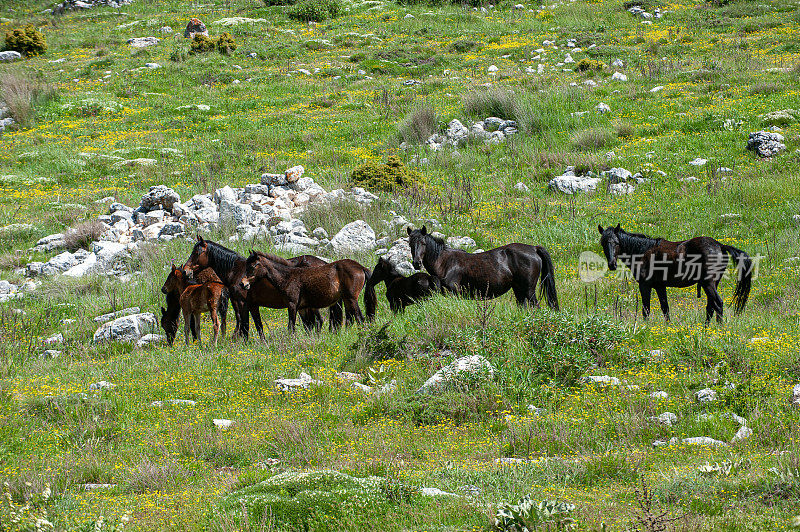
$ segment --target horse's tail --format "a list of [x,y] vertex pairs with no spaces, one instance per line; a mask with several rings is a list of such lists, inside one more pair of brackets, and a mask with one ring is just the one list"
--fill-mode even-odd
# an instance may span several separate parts
[[217,311],[222,315],[227,315],[227,312],[229,304],[229,291],[226,287],[221,291],[221,295],[219,299],[217,307]]
[[377,303],[377,297],[374,285],[371,281],[372,273],[368,268],[364,268],[364,271],[366,279],[364,289],[364,301],[366,316],[367,320],[372,321],[376,317]]
[[536,250],[541,260],[542,264],[540,271],[540,297],[545,298],[549,307],[554,310],[559,310],[559,306],[556,289],[554,270],[554,266],[550,255],[544,247],[537,246]]
[[737,283],[734,292],[734,311],[737,315],[741,313],[745,306],[751,290],[753,271],[753,262],[750,256],[745,252],[732,246],[723,245],[722,250],[727,254],[736,262],[737,276]]

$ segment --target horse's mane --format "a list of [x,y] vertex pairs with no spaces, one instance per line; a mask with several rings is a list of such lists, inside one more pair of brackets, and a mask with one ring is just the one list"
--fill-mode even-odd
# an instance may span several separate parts
[[[254,250],[252,255],[250,255],[247,259],[248,264],[255,260],[259,257],[268,259],[273,262],[288,266],[290,265],[289,261],[285,258],[259,251]],[[252,258],[255,256],[257,258]]]
[[627,254],[641,254],[658,244],[663,239],[649,236],[639,233],[629,233],[623,230],[619,230],[618,236],[621,246]]
[[208,252],[209,264],[218,268],[224,271],[229,271],[233,269],[237,261],[245,259],[243,257],[234,251],[213,241],[207,240],[205,242],[208,246]]
[[430,249],[431,253],[434,258],[438,257],[447,247],[447,246],[444,240],[428,233],[424,235],[426,246],[426,250]]

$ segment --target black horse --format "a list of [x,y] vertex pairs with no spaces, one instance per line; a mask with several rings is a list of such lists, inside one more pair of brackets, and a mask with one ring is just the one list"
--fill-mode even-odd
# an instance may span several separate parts
[[404,277],[389,260],[380,258],[372,273],[370,284],[376,285],[383,281],[387,286],[386,296],[392,311],[396,313],[404,310],[406,306],[413,304],[420,300],[424,299],[441,290],[441,286],[438,279],[423,272],[415,273],[408,277]]
[[552,259],[544,247],[517,243],[513,243],[481,253],[469,253],[447,247],[444,241],[429,234],[424,226],[418,230],[407,229],[414,267],[421,270],[422,264],[432,276],[438,279],[444,290],[473,297],[495,298],[512,289],[518,304],[538,306],[536,295],[537,277],[541,280],[540,297],[545,297],[549,307],[558,311],[558,304]]
[[651,290],[655,288],[665,320],[669,321],[669,308],[666,295],[666,287],[686,287],[697,284],[697,298],[702,288],[707,297],[706,324],[710,322],[712,315],[716,312],[717,321],[721,323],[723,314],[723,301],[716,289],[726,272],[730,259],[735,260],[738,277],[733,299],[735,314],[739,314],[744,308],[750,293],[753,273],[753,261],[746,253],[732,246],[725,245],[710,237],[697,237],[685,241],[675,242],[624,231],[619,224],[615,227],[597,227],[601,236],[600,242],[606,257],[609,269],[613,271],[617,269],[617,259],[630,268],[633,278],[638,282],[641,295],[643,316],[646,320],[650,313]]

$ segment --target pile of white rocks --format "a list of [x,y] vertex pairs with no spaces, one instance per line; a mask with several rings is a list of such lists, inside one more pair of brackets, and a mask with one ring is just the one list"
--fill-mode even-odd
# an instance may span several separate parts
[[117,9],[125,5],[130,5],[133,0],[66,0],[56,6],[49,11],[53,14],[61,14],[68,10],[79,9],[91,9],[97,7],[109,7]]
[[640,6],[634,6],[627,9],[630,13],[645,20],[657,19],[662,18],[663,15],[660,8],[656,8],[652,14]]
[[[507,137],[518,134],[518,126],[515,120],[506,120],[495,117],[489,117],[483,120],[474,123],[469,127],[465,126],[460,120],[454,119],[449,122],[447,130],[443,134],[435,133],[428,138],[425,144],[435,152],[447,145],[458,147],[465,146],[470,140],[481,141],[488,145],[503,143]],[[401,149],[407,149],[411,147],[408,143],[401,143]]]
[[760,157],[767,158],[772,157],[785,150],[784,137],[777,132],[765,131],[750,132],[747,145],[747,149],[756,152]]
[[609,193],[613,195],[624,195],[633,193],[637,184],[649,181],[640,173],[633,174],[624,168],[613,168],[603,171],[598,174],[592,171],[579,175],[575,173],[575,167],[570,166],[565,169],[563,174],[552,179],[548,183],[548,187],[552,190],[571,195],[581,192],[587,193],[595,191],[600,183],[607,179]]

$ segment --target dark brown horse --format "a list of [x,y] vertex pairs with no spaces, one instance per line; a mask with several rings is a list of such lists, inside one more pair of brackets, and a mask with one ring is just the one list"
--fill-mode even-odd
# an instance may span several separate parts
[[[259,307],[263,307],[275,309],[283,309],[288,307],[287,298],[266,279],[262,278],[251,284],[247,292],[247,306],[252,317],[260,338],[264,341],[263,327]],[[304,255],[288,259],[273,256],[275,261],[283,261],[286,266],[300,267],[319,266],[327,264],[327,261],[311,255]],[[306,309],[298,312],[307,331],[313,329],[318,330],[322,328],[323,320],[317,309]],[[343,321],[343,315],[341,301],[331,306],[329,310],[329,328],[334,330],[341,326]],[[251,250],[251,254],[266,255],[260,252]]]
[[[286,302],[268,282],[258,283],[252,296],[240,285],[246,269],[246,259],[236,252],[217,243],[199,237],[183,269],[190,269],[195,274],[207,267],[212,268],[228,289],[236,318],[236,327],[234,331],[234,337],[242,336],[246,339],[249,335],[249,315],[252,314],[259,336],[264,339],[262,323],[259,310],[260,306],[271,308],[287,308]],[[301,313],[301,317],[306,328],[317,328],[321,326],[322,318],[316,310]],[[312,256],[306,255],[287,260],[278,257],[274,260],[283,261],[288,265],[301,266],[324,261]],[[334,324],[341,323],[341,308],[331,308],[331,318]]]
[[633,278],[638,282],[642,301],[642,311],[645,319],[649,318],[651,291],[655,288],[665,320],[669,321],[669,309],[666,293],[666,287],[687,287],[697,284],[697,297],[702,289],[707,296],[706,325],[710,322],[712,315],[716,313],[717,321],[721,323],[723,315],[723,301],[716,289],[726,273],[729,261],[735,261],[738,277],[733,299],[735,314],[739,314],[744,308],[750,293],[753,271],[753,260],[743,251],[731,246],[725,245],[710,237],[698,237],[683,241],[675,242],[624,231],[619,224],[615,227],[597,227],[601,236],[600,241],[610,270],[616,270],[618,260],[630,268]]
[[289,331],[294,331],[298,311],[309,309],[321,309],[340,303],[344,306],[346,325],[350,324],[354,321],[363,322],[363,317],[358,302],[359,295],[363,289],[367,319],[372,320],[375,315],[377,300],[374,289],[368,282],[371,276],[370,270],[349,258],[320,266],[302,267],[295,267],[288,265],[278,257],[261,253],[251,253],[247,260],[246,274],[242,282],[242,289],[247,290],[258,280],[265,279],[284,295],[288,303]]
[[[166,283],[161,289],[166,297],[167,308],[161,307],[161,318],[160,323],[165,332],[168,343],[171,347],[177,333],[179,317],[181,313],[180,300],[180,291],[176,288],[169,291]],[[197,275],[197,279],[201,282],[220,282],[219,278],[212,269],[206,268]],[[190,327],[193,338],[197,340],[197,325],[192,318]],[[220,314],[227,316],[228,301],[227,296],[224,301],[224,306],[220,308]]]
[[419,270],[423,265],[431,275],[439,280],[444,290],[471,297],[495,298],[512,289],[519,305],[538,307],[536,295],[537,277],[541,280],[540,296],[546,299],[548,306],[555,310],[559,308],[556,290],[553,265],[550,255],[544,247],[517,243],[510,244],[481,253],[469,253],[447,247],[444,241],[429,234],[424,226],[418,230],[407,229],[414,267]]
[[196,328],[196,340],[202,345],[199,326],[202,313],[206,312],[210,314],[214,330],[213,342],[216,346],[220,333],[224,336],[226,325],[226,315],[220,312],[222,308],[227,309],[227,290],[222,283],[214,281],[199,283],[192,283],[183,269],[178,269],[174,265],[161,291],[172,292],[176,291],[181,294],[179,300],[184,319],[184,332],[186,344],[190,344],[189,335],[193,323]]
[[392,311],[396,313],[404,310],[408,306],[428,297],[441,290],[441,286],[437,278],[433,277],[426,273],[422,272],[415,273],[408,277],[404,277],[389,260],[380,258],[372,273],[370,283],[374,286],[383,281],[386,285],[386,296]]

